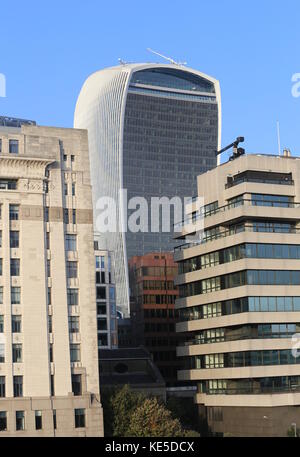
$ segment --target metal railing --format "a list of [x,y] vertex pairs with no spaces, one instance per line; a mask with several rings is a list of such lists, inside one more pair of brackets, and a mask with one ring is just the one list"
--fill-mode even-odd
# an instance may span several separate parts
[[272,184],[285,185],[294,185],[294,181],[289,179],[285,180],[286,179],[280,180],[271,180],[256,178],[240,178],[238,179],[227,183],[225,186],[226,189],[230,188],[245,182],[254,183]]

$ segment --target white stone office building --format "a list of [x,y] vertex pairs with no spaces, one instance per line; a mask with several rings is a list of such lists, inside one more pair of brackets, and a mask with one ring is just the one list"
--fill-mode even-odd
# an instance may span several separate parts
[[[300,310],[300,157],[290,157],[287,152],[285,156],[255,155],[245,155],[224,164],[198,177],[198,196],[204,198],[204,231],[202,240],[186,242],[175,251],[175,259],[178,263],[179,275],[176,282],[179,287],[179,297],[175,307],[181,311],[181,321],[177,326],[177,332],[188,332],[189,337],[185,345],[178,347],[178,356],[186,359],[186,369],[178,372],[179,380],[191,380],[198,383],[198,392],[195,399],[202,415],[207,415],[208,425],[213,433],[225,436],[287,436],[288,429],[300,426],[300,357],[291,350],[299,348]],[[183,238],[201,229],[201,213],[195,212],[194,202],[187,208],[192,217],[186,221],[182,231]],[[291,339],[297,334],[296,340]]]
[[82,130],[42,127],[13,120],[9,120],[0,126],[0,241],[0,436],[103,436],[102,408],[100,403],[97,346],[93,221],[87,132]]

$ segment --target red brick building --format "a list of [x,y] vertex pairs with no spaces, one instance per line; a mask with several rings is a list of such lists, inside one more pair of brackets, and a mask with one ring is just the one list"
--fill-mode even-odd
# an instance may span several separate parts
[[133,344],[137,347],[141,345],[145,346],[152,355],[154,363],[156,364],[168,385],[172,385],[177,384],[177,371],[180,367],[181,361],[176,356],[176,346],[180,344],[179,337],[181,342],[184,336],[176,333],[175,324],[178,320],[178,311],[174,309],[175,300],[179,294],[174,284],[174,279],[177,274],[177,265],[173,259],[173,253],[167,253],[151,253],[141,256],[135,256],[130,259],[129,264],[129,269],[131,304],[131,313],[133,340]]

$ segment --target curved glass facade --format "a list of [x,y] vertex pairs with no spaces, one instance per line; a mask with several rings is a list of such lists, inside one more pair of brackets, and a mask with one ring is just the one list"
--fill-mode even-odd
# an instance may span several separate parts
[[[85,83],[78,98],[74,118],[75,128],[88,128],[92,183],[94,192],[94,213],[95,223],[100,212],[97,203],[99,197],[108,196],[116,200],[118,215],[120,209],[118,195],[120,189],[126,189],[128,200],[134,197],[146,197],[149,209],[148,220],[150,226],[151,218],[150,206],[151,197],[189,197],[195,194],[197,189],[197,176],[216,165],[216,151],[220,144],[221,107],[219,85],[217,81],[197,71],[172,65],[144,64],[136,64],[110,68],[91,75]],[[151,232],[151,225],[146,232],[130,232],[102,233],[100,248],[115,251],[116,270],[115,274],[118,308],[128,315],[129,303],[128,260],[133,256],[155,251],[170,251],[174,248],[173,233],[174,217],[171,213],[170,231],[162,232],[161,220],[158,232]],[[129,217],[134,210],[128,210]],[[119,219],[123,222],[123,213]]]

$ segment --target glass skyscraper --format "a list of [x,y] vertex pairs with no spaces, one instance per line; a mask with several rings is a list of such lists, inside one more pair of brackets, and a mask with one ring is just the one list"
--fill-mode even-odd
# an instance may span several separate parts
[[[127,200],[137,196],[146,198],[149,204],[149,232],[108,232],[102,234],[102,248],[115,251],[117,299],[118,308],[126,314],[128,309],[129,301],[127,261],[134,255],[142,255],[148,252],[172,250],[174,243],[171,232],[162,232],[160,223],[159,233],[152,233],[150,223],[151,219],[150,204],[151,197],[190,197],[192,193],[196,194],[196,179],[198,175],[216,166],[216,151],[220,145],[221,123],[221,109],[220,90],[218,81],[195,70],[172,64],[126,64],[96,72],[87,79],[82,88],[76,105],[74,127],[88,129],[93,192],[95,227],[97,231],[97,219],[100,211],[97,204],[99,197],[108,196],[119,202],[119,189],[127,189]],[[121,204],[121,219],[126,217]],[[173,223],[171,216],[171,228]]]

